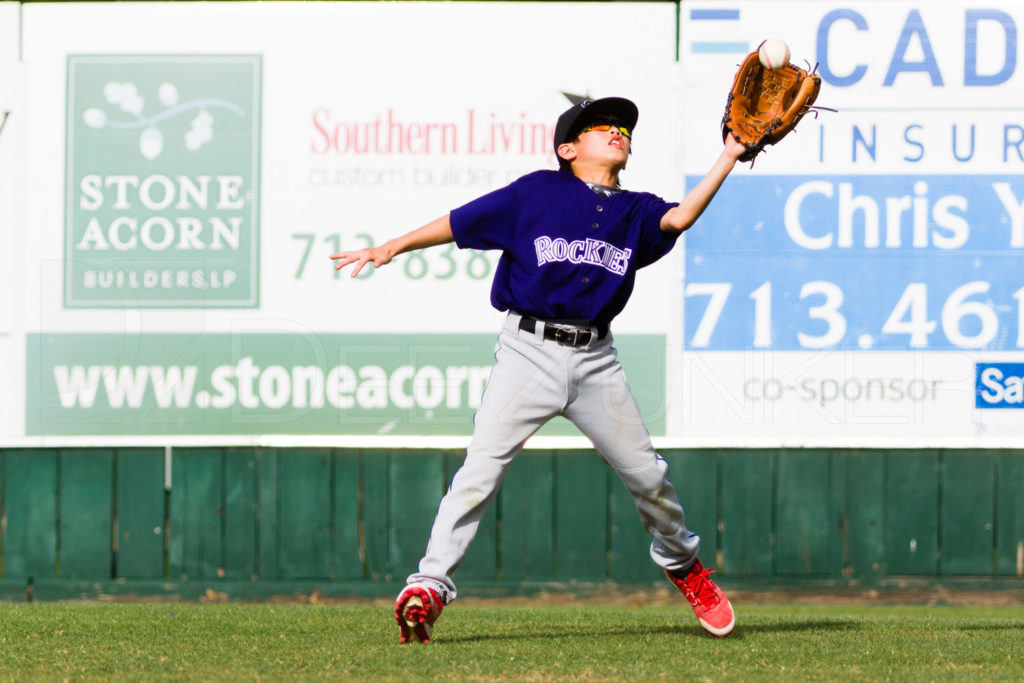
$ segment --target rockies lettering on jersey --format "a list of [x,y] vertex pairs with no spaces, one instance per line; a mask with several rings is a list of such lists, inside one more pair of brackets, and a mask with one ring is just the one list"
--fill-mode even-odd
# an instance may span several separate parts
[[449,218],[455,243],[460,248],[501,250],[491,289],[491,304],[498,310],[512,310],[541,319],[558,320],[584,320],[601,329],[607,329],[614,317],[623,309],[633,289],[636,272],[669,253],[679,234],[660,230],[660,222],[666,211],[675,205],[652,194],[624,190],[598,193],[570,172],[547,170],[534,172],[451,211]]
[[590,238],[569,242],[561,237],[553,239],[547,236],[541,236],[534,240],[539,267],[551,262],[569,262],[575,264],[585,263],[602,267],[615,274],[624,275],[628,269],[629,259],[632,253],[631,249],[621,249],[603,241]]

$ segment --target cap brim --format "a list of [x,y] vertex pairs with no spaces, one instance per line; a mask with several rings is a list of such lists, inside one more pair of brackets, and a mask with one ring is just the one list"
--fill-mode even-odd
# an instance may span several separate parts
[[586,107],[575,120],[573,128],[581,127],[595,118],[611,116],[619,120],[631,130],[635,128],[639,115],[637,106],[628,99],[616,97],[609,97],[596,100]]
[[609,97],[577,104],[562,114],[557,121],[554,138],[554,146],[556,153],[559,146],[573,139],[586,124],[600,117],[613,117],[619,121],[631,131],[635,128],[638,117],[638,108],[633,102],[625,98]]

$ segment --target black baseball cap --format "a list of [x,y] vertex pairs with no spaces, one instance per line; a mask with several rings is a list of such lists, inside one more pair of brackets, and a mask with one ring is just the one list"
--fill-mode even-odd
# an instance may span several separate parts
[[591,121],[603,117],[611,117],[619,121],[632,131],[635,127],[639,115],[637,106],[628,99],[616,97],[610,97],[594,100],[584,100],[562,113],[559,117],[555,128],[554,139],[554,147],[557,155],[557,148],[562,144],[573,140],[580,130]]

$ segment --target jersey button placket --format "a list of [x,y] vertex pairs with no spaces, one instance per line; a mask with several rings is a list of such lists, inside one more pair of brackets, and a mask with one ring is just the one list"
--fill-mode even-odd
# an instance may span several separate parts
[[[589,276],[582,276],[581,281],[584,285],[589,284],[590,280]],[[597,221],[593,221],[591,228],[595,230],[599,229],[600,225]],[[598,213],[603,212],[604,208],[601,204],[596,205],[596,210]]]

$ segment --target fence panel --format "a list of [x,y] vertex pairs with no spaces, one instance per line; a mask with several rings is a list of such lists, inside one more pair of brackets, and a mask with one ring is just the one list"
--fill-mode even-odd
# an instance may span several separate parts
[[998,469],[997,500],[997,533],[996,540],[997,574],[1024,577],[1024,494],[1024,456],[1018,452],[1014,454],[1001,454],[995,457]]
[[864,451],[853,451],[837,455],[837,467],[845,473],[845,487],[842,492],[845,502],[844,519],[845,537],[844,541],[846,569],[851,576],[876,576],[885,573],[887,564],[885,530],[885,456],[882,452]]
[[278,460],[276,449],[261,449],[254,451],[254,461],[256,466],[257,554],[257,574],[264,579],[283,579],[279,559],[280,553],[278,541],[282,532],[279,515]]
[[401,577],[393,577],[393,565],[389,554],[390,532],[393,523],[389,498],[389,474],[390,456],[387,452],[374,449],[362,451],[360,455],[363,469],[363,518],[365,550],[366,576],[371,580],[376,581],[390,580],[394,578],[403,578],[410,572],[405,567],[400,570]]
[[777,454],[775,510],[775,573],[782,575],[807,576],[835,574],[842,569],[833,565],[836,521],[832,519],[830,453],[823,451],[803,451],[783,450]]
[[519,455],[508,469],[498,500],[501,520],[501,578],[507,580],[551,580],[554,575],[554,506],[555,456],[549,452],[528,451]]
[[332,578],[343,579],[365,579],[364,564],[364,552],[361,542],[362,508],[360,503],[361,491],[361,455],[357,452],[334,452],[334,489],[331,556]]
[[939,495],[938,454],[934,452],[901,453],[888,453],[885,462],[885,528],[887,573],[897,574],[938,575],[938,509]]
[[756,451],[752,452],[726,452],[719,460],[721,500],[719,521],[721,534],[722,572],[734,576],[771,576],[773,549],[773,459],[770,452]]
[[[396,579],[402,579],[415,571],[424,553],[439,501],[445,491],[446,485],[443,458],[435,453],[426,454],[414,451],[392,451],[389,456],[390,462],[388,502],[388,514],[392,524],[389,535],[390,559]],[[367,514],[378,513],[380,509],[375,508]]]
[[278,491],[277,496],[279,531],[277,538],[279,577],[293,579],[330,578],[331,477],[331,451],[324,449],[294,449],[277,452]]
[[608,484],[609,468],[593,450],[580,451],[561,451],[548,454],[555,460],[555,579],[567,581],[597,581],[606,579],[608,510]]
[[993,575],[995,533],[994,504],[995,476],[994,457],[988,453],[978,451],[948,452],[942,453],[941,544],[941,570],[943,575]]
[[60,577],[71,579],[84,579],[111,578],[113,566],[113,505],[114,455],[111,449],[74,449],[62,451],[59,456],[60,548]]
[[217,448],[175,449],[172,460],[172,495],[169,500],[170,527],[168,532],[169,574],[175,578],[215,578],[222,571],[223,555],[223,452]]
[[116,578],[164,578],[165,522],[165,449],[119,449],[116,455],[116,489],[117,521]]
[[252,449],[227,448],[223,455],[224,474],[223,505],[223,565],[225,578],[250,580],[258,576],[258,561],[257,557],[259,512],[258,508],[257,467],[255,454]]
[[7,452],[4,461],[4,499],[6,522],[4,542],[5,578],[40,577],[52,578],[56,576],[57,544],[57,451],[48,449],[32,451],[15,450]]

